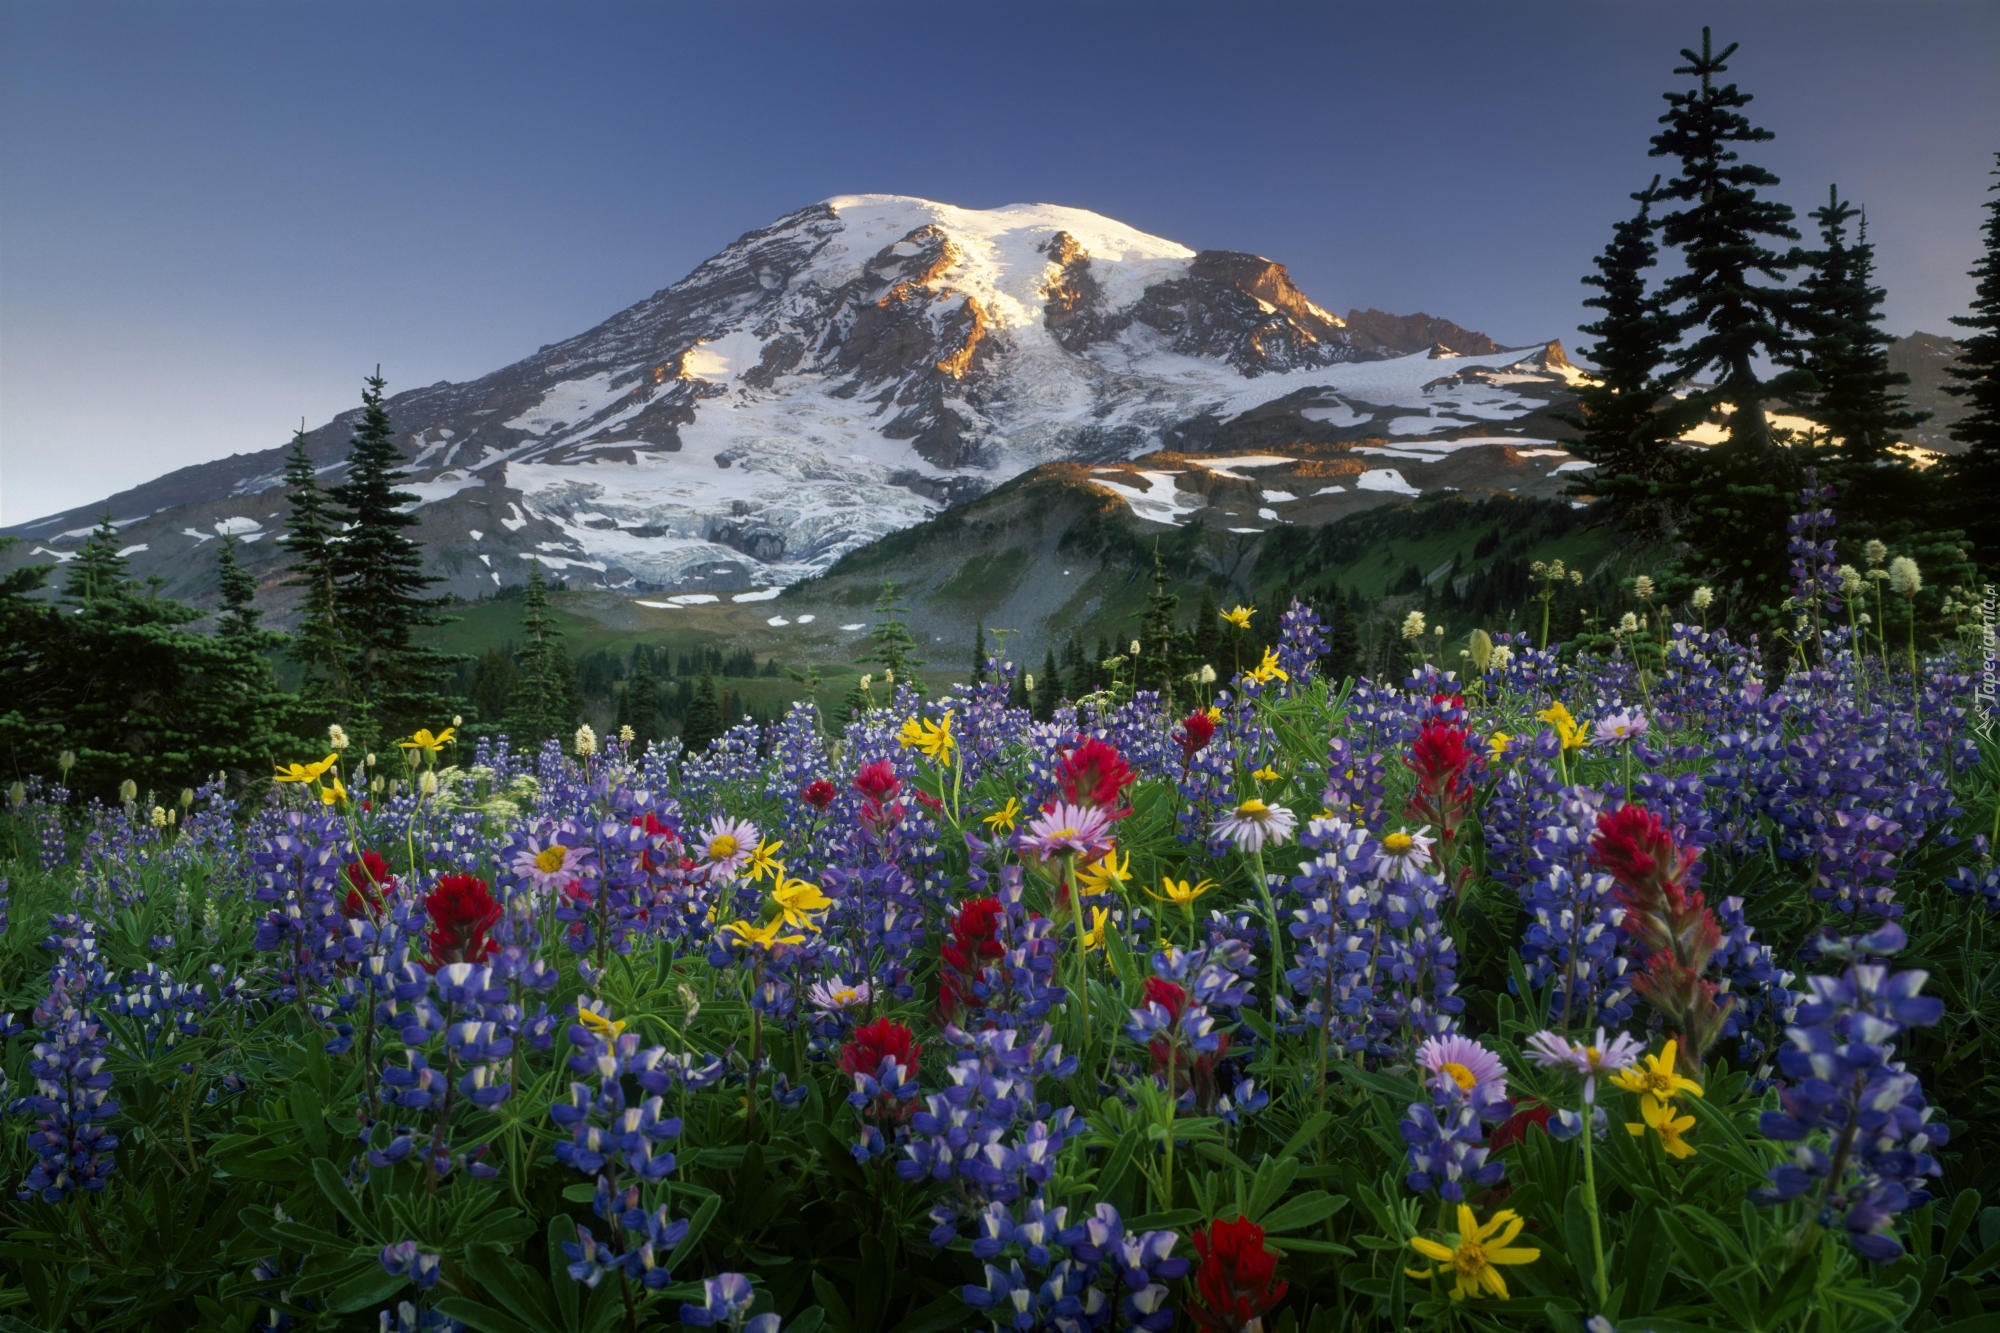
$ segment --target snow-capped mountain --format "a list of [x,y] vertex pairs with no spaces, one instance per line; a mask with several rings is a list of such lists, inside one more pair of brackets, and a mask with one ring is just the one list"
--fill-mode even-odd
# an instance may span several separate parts
[[[1444,320],[1360,310],[1340,318],[1303,296],[1280,264],[1245,253],[1192,250],[1088,211],[1038,204],[973,211],[904,196],[834,197],[744,236],[681,280],[590,330],[477,380],[397,393],[386,405],[409,459],[433,567],[464,595],[523,578],[531,556],[576,582],[646,590],[774,588],[827,568],[841,555],[1050,460],[1098,464],[1141,519],[1182,522],[1200,502],[1175,500],[1156,472],[1139,491],[1111,479],[1118,465],[1154,452],[1282,455],[1285,446],[1357,445],[1344,468],[1358,493],[1418,494],[1427,464],[1464,450],[1492,449],[1517,465],[1525,449],[1536,490],[1568,460],[1549,440],[1525,434],[1574,374],[1556,345],[1507,350]],[[225,531],[251,542],[283,530],[282,447],[181,470],[100,503],[21,526],[15,555],[65,560],[106,504],[125,531],[135,572],[165,574],[170,590],[197,590],[211,562],[200,548]],[[308,437],[309,450],[334,482],[357,414],[344,414]],[[247,553],[270,568],[281,554],[263,543]],[[1251,521],[1286,522],[1282,500]]]

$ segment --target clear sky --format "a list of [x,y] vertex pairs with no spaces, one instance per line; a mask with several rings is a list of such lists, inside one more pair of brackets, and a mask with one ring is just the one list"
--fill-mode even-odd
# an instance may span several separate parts
[[1753,151],[1802,214],[1834,183],[1868,210],[1893,331],[1941,331],[1965,306],[2000,124],[2000,4],[1802,0],[1540,3],[947,3],[545,3],[0,0],[0,521],[17,522],[88,501],[186,463],[284,443],[301,416],[314,426],[358,401],[362,377],[380,363],[391,390],[477,376],[579,331],[671,282],[744,231],[835,193],[901,192],[973,207],[1028,201],[1087,207],[1191,246],[1256,251],[1283,262],[1318,304],[1440,314],[1514,344],[1575,336],[1583,273],[1656,165],[1645,154],[1673,67],[1706,18],[1742,47],[1731,70],[1776,140]]

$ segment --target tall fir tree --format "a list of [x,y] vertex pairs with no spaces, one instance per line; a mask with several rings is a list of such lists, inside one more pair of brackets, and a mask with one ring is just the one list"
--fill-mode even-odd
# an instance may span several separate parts
[[975,639],[972,655],[971,685],[978,686],[986,684],[988,673],[986,660],[987,656],[983,620],[976,623]]
[[498,732],[503,728],[508,709],[520,682],[520,673],[511,651],[497,646],[488,648],[477,658],[472,675],[469,701],[478,729],[487,732]]
[[436,687],[450,664],[442,654],[418,642],[419,631],[444,622],[437,609],[445,599],[424,595],[439,579],[424,572],[421,546],[409,532],[421,522],[413,509],[421,497],[399,488],[409,479],[383,400],[385,382],[377,369],[366,381],[361,420],[351,440],[345,481],[330,491],[335,517],[343,526],[332,552],[336,604],[347,643],[346,659],[355,693],[370,707],[377,722],[392,736],[420,726],[437,726],[456,711],[456,704]]
[[713,676],[704,671],[695,687],[690,705],[683,725],[682,740],[684,751],[691,754],[703,751],[727,729],[722,705],[718,696]]
[[[1815,386],[1800,403],[1836,439],[1841,459],[1853,464],[1881,467],[1895,459],[1889,450],[1907,430],[1927,419],[1929,414],[1909,410],[1895,390],[1909,383],[1908,376],[1890,370],[1886,354],[1891,338],[1880,326],[1885,290],[1874,285],[1873,247],[1866,237],[1866,217],[1831,186],[1827,204],[1808,215],[1818,224],[1821,245],[1808,256],[1808,271],[1799,286],[1808,337],[1797,362],[1813,375]],[[1847,224],[1859,220],[1855,243],[1848,243]]]
[[1134,668],[1136,687],[1159,690],[1167,708],[1172,711],[1174,688],[1185,658],[1175,620],[1179,599],[1168,580],[1162,554],[1156,541],[1153,556],[1153,574],[1146,605],[1141,617],[1140,657]]
[[221,603],[215,638],[228,655],[214,681],[219,706],[234,708],[240,720],[244,743],[250,750],[268,755],[274,752],[295,700],[280,690],[270,658],[287,643],[287,636],[261,628],[262,613],[255,604],[258,583],[241,562],[239,538],[225,534],[217,548],[217,569]]
[[1580,329],[1597,340],[1578,349],[1596,368],[1595,376],[1577,385],[1577,411],[1566,419],[1581,432],[1570,450],[1595,468],[1571,482],[1571,492],[1593,494],[1612,516],[1643,537],[1666,535],[1673,525],[1664,496],[1676,465],[1674,421],[1661,408],[1672,399],[1661,376],[1673,328],[1648,285],[1648,274],[1657,264],[1656,223],[1650,209],[1661,198],[1657,175],[1649,186],[1631,197],[1639,203],[1637,214],[1615,225],[1612,239],[1594,262],[1597,271],[1581,280],[1598,291],[1582,304],[1602,313]]
[[1956,522],[1971,538],[1975,560],[1990,579],[2000,568],[2000,182],[1990,189],[1982,255],[1970,272],[1975,284],[1970,314],[1951,321],[1971,334],[1961,339],[1962,351],[1945,390],[1967,404],[1967,413],[1951,426],[1950,437],[1965,447],[1963,452],[1947,460],[1940,469],[1948,486],[1949,508]]
[[[1780,183],[1774,174],[1741,158],[1738,147],[1768,141],[1775,136],[1751,123],[1742,111],[1753,99],[1734,84],[1718,82],[1738,44],[1714,51],[1710,29],[1704,26],[1701,50],[1683,49],[1684,64],[1673,71],[1699,80],[1693,89],[1665,94],[1669,106],[1652,141],[1651,156],[1677,158],[1678,172],[1661,191],[1661,199],[1682,205],[1660,219],[1662,241],[1680,251],[1683,269],[1662,283],[1660,298],[1674,335],[1682,340],[1673,360],[1676,373],[1691,386],[1684,404],[1697,421],[1728,407],[1729,446],[1745,459],[1768,468],[1777,454],[1764,406],[1769,400],[1796,396],[1809,385],[1810,376],[1794,367],[1765,380],[1758,373],[1759,358],[1791,359],[1798,297],[1783,281],[1803,260],[1795,243],[1799,240],[1791,208],[1758,192]],[[1691,383],[1712,370],[1721,377],[1712,389],[1694,390]]]
[[511,699],[506,728],[517,747],[535,748],[551,738],[566,739],[576,725],[582,708],[574,668],[567,653],[561,628],[551,613],[546,580],[538,559],[531,561],[529,577],[521,599],[521,647],[518,663],[518,681]]
[[635,647],[633,666],[620,697],[619,725],[631,727],[634,734],[632,745],[634,754],[641,753],[648,744],[660,738],[658,682],[653,670],[650,651],[644,643]]
[[1064,683],[1057,662],[1053,646],[1046,650],[1044,664],[1037,675],[1034,713],[1039,720],[1046,721],[1052,717],[1055,709],[1064,697]]
[[290,647],[290,655],[301,671],[300,693],[307,708],[337,714],[351,702],[346,643],[341,624],[333,550],[338,527],[327,492],[317,483],[317,472],[307,451],[307,435],[302,421],[287,455],[284,476],[288,510],[284,540],[289,576],[283,585],[301,589],[298,623]]
[[893,582],[885,581],[875,605],[876,619],[870,631],[872,655],[868,660],[882,665],[898,683],[905,683],[921,695],[924,689],[916,670],[927,664],[917,653],[917,642],[907,623],[907,608],[902,604]]

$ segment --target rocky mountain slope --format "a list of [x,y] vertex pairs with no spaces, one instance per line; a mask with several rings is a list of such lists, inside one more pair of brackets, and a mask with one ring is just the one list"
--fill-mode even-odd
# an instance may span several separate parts
[[[1045,463],[1075,464],[1143,519],[1174,525],[1199,514],[1241,533],[1435,489],[1552,493],[1573,466],[1547,413],[1576,375],[1556,344],[1509,350],[1441,318],[1366,310],[1337,316],[1300,293],[1281,264],[1246,253],[1192,250],[1087,211],[1037,204],[978,211],[896,196],[842,196],[801,210],[740,238],[685,278],[585,332],[482,378],[396,393],[387,408],[409,455],[428,553],[451,591],[470,596],[522,578],[532,556],[576,584],[634,591],[755,596],[828,569],[842,556]],[[67,560],[105,507],[121,525],[135,573],[163,575],[168,592],[202,598],[217,535],[237,533],[253,569],[275,580],[284,512],[282,447],[183,469],[95,504],[20,526],[15,558]],[[337,480],[356,413],[313,431],[307,444],[329,483]]]

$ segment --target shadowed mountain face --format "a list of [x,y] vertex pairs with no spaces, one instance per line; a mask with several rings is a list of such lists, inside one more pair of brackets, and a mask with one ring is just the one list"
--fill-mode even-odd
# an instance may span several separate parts
[[[639,590],[740,590],[783,585],[828,568],[841,556],[1046,462],[1119,467],[1166,447],[1184,455],[1350,446],[1354,490],[1384,497],[1420,493],[1439,459],[1484,446],[1510,449],[1509,479],[1524,452],[1540,476],[1562,465],[1544,412],[1575,376],[1556,346],[1510,351],[1442,319],[1359,310],[1339,318],[1301,294],[1282,265],[1251,254],[1190,250],[1086,211],[1037,204],[976,211],[896,196],[843,196],[801,210],[742,237],[683,279],[587,331],[474,381],[403,391],[386,404],[408,459],[432,568],[463,596],[522,580],[531,556],[575,583]],[[169,592],[206,600],[218,535],[241,536],[248,564],[269,584],[279,576],[283,447],[183,469],[98,503],[11,529],[26,538],[11,557],[66,560],[107,505],[125,533],[134,573],[163,575]],[[358,408],[311,433],[307,444],[329,483],[337,481]],[[1276,498],[1243,518],[1242,530],[1301,517]],[[1159,500],[1132,499],[1138,517],[1171,522]],[[1453,489],[1481,478],[1461,464],[1453,467]]]

